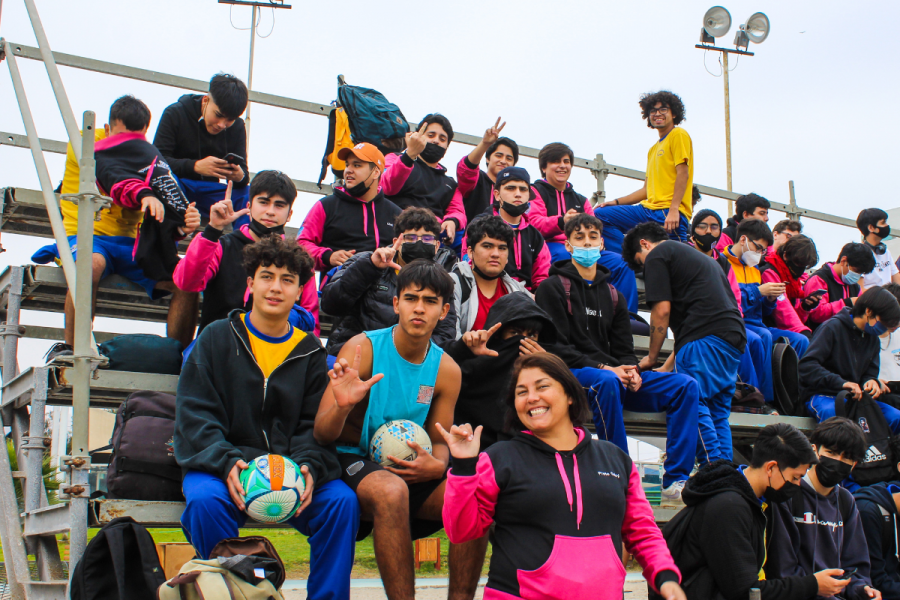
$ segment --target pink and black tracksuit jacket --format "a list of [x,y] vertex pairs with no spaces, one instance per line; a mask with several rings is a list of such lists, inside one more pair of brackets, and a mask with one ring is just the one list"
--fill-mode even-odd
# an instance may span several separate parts
[[464,156],[457,165],[457,177],[458,185],[456,193],[463,204],[468,223],[483,213],[494,201],[494,183],[486,173],[479,169],[478,165],[473,164],[468,160],[468,156]]
[[495,523],[492,539],[493,549],[488,580],[484,593],[485,600],[594,598],[600,600],[622,600],[625,575],[621,557],[623,545],[639,559],[646,580],[656,589],[667,581],[680,581],[680,573],[671,556],[642,488],[639,473],[628,455],[609,442],[592,440],[585,430],[577,428],[579,442],[573,451],[558,452],[528,432],[520,432],[511,440],[496,443],[473,459],[453,459],[447,482],[442,519],[451,543],[460,543],[479,538]]
[[385,161],[385,171],[380,181],[385,196],[402,209],[412,206],[430,209],[441,222],[451,219],[456,221],[458,231],[464,230],[467,223],[465,212],[461,197],[456,195],[457,182],[446,174],[447,170],[441,164],[436,168],[430,167],[421,160],[412,161],[405,152],[401,154],[387,154]]
[[807,324],[814,329],[845,308],[852,306],[851,298],[859,296],[860,284],[847,285],[834,271],[834,262],[829,262],[816,271],[807,281],[804,286],[804,295],[807,296],[818,289],[825,289],[826,293],[822,296],[818,305],[809,314]]
[[531,206],[528,213],[529,222],[541,232],[547,242],[565,243],[566,239],[564,232],[564,217],[567,211],[571,209],[593,215],[593,210],[588,199],[574,191],[572,185],[567,183],[564,192],[558,191],[545,180],[536,180],[532,187],[536,195],[535,199],[531,201]]
[[334,189],[334,194],[320,199],[307,214],[297,238],[300,245],[304,247],[314,259],[316,271],[328,272],[332,267],[330,259],[333,252],[339,250],[354,250],[358,253],[375,250],[380,247],[391,245],[394,235],[394,220],[401,210],[396,204],[386,199],[382,190],[369,202],[364,202],[346,192],[343,188],[339,187]]

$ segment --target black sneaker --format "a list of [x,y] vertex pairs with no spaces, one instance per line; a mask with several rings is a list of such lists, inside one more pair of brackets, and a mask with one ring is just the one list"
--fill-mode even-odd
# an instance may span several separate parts
[[59,356],[69,356],[73,355],[73,347],[63,342],[58,342],[49,349],[45,355],[45,362],[49,364],[54,361],[55,358]]

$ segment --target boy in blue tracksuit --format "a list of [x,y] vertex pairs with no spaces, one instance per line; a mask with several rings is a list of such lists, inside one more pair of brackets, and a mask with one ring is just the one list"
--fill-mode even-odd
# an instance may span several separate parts
[[179,380],[174,439],[175,458],[185,472],[183,486],[187,505],[180,521],[188,539],[204,560],[219,541],[236,536],[247,518],[240,474],[254,458],[268,454],[287,456],[299,465],[306,484],[298,510],[287,522],[309,537],[311,559],[308,589],[309,599],[350,600],[350,580],[360,509],[355,493],[340,479],[339,461],[333,446],[321,446],[313,437],[314,419],[328,381],[325,352],[317,338],[291,326],[287,318],[313,272],[312,258],[292,240],[286,241],[279,236],[267,236],[244,250],[244,264],[249,276],[253,303],[252,312],[232,311],[228,318],[213,322],[203,330],[185,364]]
[[557,327],[558,340],[551,350],[565,361],[587,392],[598,436],[614,443],[627,452],[628,448],[622,414],[623,408],[639,412],[667,412],[667,456],[663,481],[663,499],[667,504],[680,502],[682,489],[693,468],[698,436],[698,412],[699,390],[696,382],[689,376],[678,373],[641,372],[637,367],[627,307],[615,288],[609,284],[609,270],[597,264],[597,256],[602,245],[602,223],[591,214],[578,214],[565,223],[566,249],[573,258],[556,262],[551,269],[549,278],[538,288],[535,300]]
[[701,443],[698,449],[698,459],[703,463],[721,458],[730,460],[732,456],[731,432],[729,422],[730,410],[739,364],[746,345],[744,324],[725,275],[719,265],[686,244],[670,240],[667,231],[659,224],[650,222],[638,225],[626,234],[623,244],[623,258],[636,271],[643,268],[646,290],[646,300],[651,309],[650,345],[647,356],[637,365],[643,373],[657,366],[659,356],[670,323],[675,337],[675,371],[694,377],[699,386],[701,406]]
[[775,240],[766,222],[756,219],[745,219],[739,225],[736,231],[736,242],[722,251],[722,255],[728,260],[741,291],[741,305],[746,328],[760,336],[769,349],[778,338],[786,338],[801,359],[809,346],[809,339],[801,333],[766,326],[762,319],[774,313],[779,296],[785,294],[785,284],[774,282],[763,283],[758,265]]

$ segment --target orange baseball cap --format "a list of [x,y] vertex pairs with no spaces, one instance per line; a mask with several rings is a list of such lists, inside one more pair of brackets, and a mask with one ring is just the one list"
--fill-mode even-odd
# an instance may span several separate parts
[[364,161],[374,163],[380,170],[383,174],[385,167],[385,158],[381,151],[376,147],[369,143],[359,143],[351,148],[347,147],[341,148],[337,155],[338,159],[346,161],[347,157],[351,154]]

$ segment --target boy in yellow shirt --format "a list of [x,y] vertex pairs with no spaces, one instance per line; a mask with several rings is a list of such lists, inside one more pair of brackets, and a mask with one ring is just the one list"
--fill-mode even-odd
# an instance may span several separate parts
[[660,91],[655,93],[642,95],[639,104],[649,127],[657,130],[660,140],[649,149],[645,183],[642,188],[626,196],[605,202],[595,209],[595,215],[604,223],[603,235],[606,249],[621,254],[621,246],[625,233],[638,224],[652,221],[664,226],[672,239],[688,240],[693,207],[692,196],[694,165],[691,138],[685,130],[677,126],[684,120],[685,109],[680,97],[670,91]]

